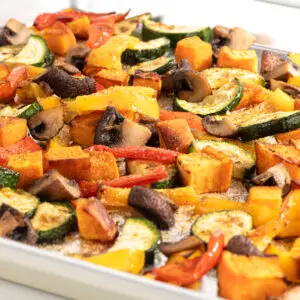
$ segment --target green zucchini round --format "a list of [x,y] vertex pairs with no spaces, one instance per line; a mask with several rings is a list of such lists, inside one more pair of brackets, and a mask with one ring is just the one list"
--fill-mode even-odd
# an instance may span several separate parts
[[19,118],[23,118],[28,120],[29,119],[34,115],[39,112],[43,110],[42,106],[39,104],[40,103],[36,101],[31,104],[22,108],[21,111],[21,112],[18,116]]

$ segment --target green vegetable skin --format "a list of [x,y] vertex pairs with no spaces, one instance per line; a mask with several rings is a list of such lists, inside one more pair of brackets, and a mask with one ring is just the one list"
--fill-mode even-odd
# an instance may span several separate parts
[[[54,203],[43,202],[37,209],[36,213],[32,220],[32,224],[34,225],[35,219],[38,218],[39,209],[41,209],[41,206],[45,203],[49,204],[54,207],[56,206],[60,206],[64,207],[68,209],[68,213],[66,217],[62,223],[57,224],[54,223],[52,228],[50,229],[44,230],[40,230],[34,226],[34,229],[37,231],[38,235],[38,242],[52,242],[63,239],[63,237],[75,228],[77,221],[75,211],[72,206],[65,202],[52,202]],[[43,215],[44,216],[46,212],[44,210]],[[50,213],[49,209],[48,210]]]
[[221,152],[228,155],[232,160],[234,164],[233,169],[233,177],[239,180],[243,180],[255,171],[255,157],[251,153],[236,145],[228,142],[223,142],[208,140],[196,140],[189,146],[189,152],[197,152],[207,146],[210,146]]
[[151,40],[147,42],[141,42],[137,45],[132,48],[129,48],[124,51],[121,58],[122,62],[129,65],[133,65],[143,61],[152,60],[162,56],[167,53],[170,49],[170,42],[168,39],[164,38],[160,38],[152,40]]
[[29,105],[28,105],[26,109],[21,112],[18,116],[20,118],[29,119],[35,114],[43,110],[42,106],[36,101]]
[[54,56],[49,49],[45,40],[41,36],[35,35],[31,35],[27,43],[19,53],[14,56],[9,58],[4,61],[14,63],[22,63],[35,66],[42,67],[46,67],[52,65],[54,61]]
[[242,141],[249,141],[281,133],[283,133],[300,128],[300,111],[294,111],[292,112],[280,112],[265,114],[260,115],[252,118],[246,122],[241,124],[241,125],[238,129],[238,137],[240,137]]
[[191,112],[198,115],[202,117],[209,115],[223,114],[234,109],[239,103],[242,98],[243,94],[243,88],[241,83],[239,79],[236,78],[231,81],[225,84],[211,95],[205,97],[203,101],[198,103],[194,103],[190,102],[184,100],[176,99],[174,104],[175,108],[179,110]]
[[156,59],[140,63],[130,68],[128,72],[129,74],[134,75],[135,71],[137,70],[141,70],[147,72],[155,72],[159,74],[163,74],[167,72],[175,67],[175,62],[173,58],[165,57],[167,56],[163,56]]
[[221,230],[225,236],[225,244],[229,241],[232,236],[245,233],[251,230],[253,226],[252,219],[251,215],[243,211],[235,210],[231,210],[227,211],[221,211],[204,214],[197,218],[192,227],[192,233],[204,241],[208,242],[210,235],[217,230]]
[[166,166],[166,168],[168,176],[166,179],[163,179],[152,184],[152,188],[157,189],[162,189],[173,188],[177,186],[179,179],[179,173],[177,168],[175,164],[170,165]]
[[209,42],[212,37],[212,31],[210,27],[205,27],[193,28],[178,26],[171,25],[167,25],[149,20],[145,20],[143,23],[142,35],[144,42],[149,40],[161,37],[167,37],[171,42],[171,47],[175,47],[177,42],[182,39],[187,37],[194,36],[199,36],[203,40]]
[[0,188],[7,187],[11,188],[15,188],[16,185],[19,179],[19,173],[9,169],[0,167]]

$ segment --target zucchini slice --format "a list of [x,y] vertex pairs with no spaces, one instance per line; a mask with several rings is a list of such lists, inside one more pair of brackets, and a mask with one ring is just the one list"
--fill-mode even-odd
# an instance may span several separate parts
[[36,35],[31,35],[31,36],[28,41],[28,42],[18,54],[5,60],[6,62],[15,63],[21,63],[36,66],[42,67],[46,67],[52,65],[54,60],[54,56],[50,51],[45,40],[40,36]]
[[240,147],[234,144],[228,142],[208,140],[196,140],[192,142],[189,148],[189,152],[197,152],[207,146],[210,146],[228,155],[232,160],[234,164],[233,167],[233,178],[240,180],[244,180],[250,174],[254,171],[255,167],[255,157],[251,153]]
[[150,20],[145,20],[143,23],[142,36],[144,41],[146,41],[157,38],[162,37],[167,37],[171,42],[171,46],[175,47],[177,42],[182,39],[187,37],[194,36],[199,36],[203,40],[209,42],[212,37],[212,29],[209,27],[192,27],[182,26],[168,25]]
[[140,70],[146,72],[155,72],[159,74],[163,74],[167,72],[175,67],[175,62],[173,58],[163,56],[152,60],[144,62],[143,62],[134,66],[130,68],[128,72],[130,75],[134,75],[134,74],[136,70]]
[[247,82],[263,85],[264,81],[262,76],[258,73],[253,72],[246,70],[241,69],[223,68],[212,68],[202,71],[203,75],[207,77],[209,83],[212,89],[218,89],[228,82],[235,78],[238,78],[242,83]]
[[257,139],[273,135],[280,133],[283,133],[300,128],[300,111],[284,112],[280,111],[278,112],[262,114],[255,116],[242,123],[238,129],[238,137],[240,137],[242,141],[248,141]]
[[35,114],[43,110],[42,106],[39,104],[40,103],[36,101],[31,104],[26,106],[21,109],[21,113],[17,116],[20,118],[29,119]]
[[141,250],[147,252],[152,252],[156,248],[158,243],[160,239],[160,233],[156,226],[152,222],[145,218],[128,218],[125,223],[119,236],[110,251],[113,251],[123,249]]
[[202,117],[209,115],[222,114],[232,110],[237,106],[241,99],[243,95],[243,88],[241,83],[239,79],[236,78],[231,81],[227,83],[217,90],[211,95],[205,97],[203,101],[198,103],[190,102],[176,98],[175,103],[175,108],[178,108],[179,110],[191,112],[198,115]]
[[0,61],[4,61],[15,56],[16,55],[21,51],[24,46],[25,45],[6,45],[8,46],[4,46],[0,47]]
[[133,65],[138,63],[141,62],[155,59],[162,56],[167,53],[170,49],[170,41],[166,38],[162,37],[157,39],[151,40],[147,42],[141,42],[131,48],[127,48],[122,54],[121,61],[122,59],[122,63],[129,65]]
[[37,231],[38,235],[38,242],[52,242],[57,240],[61,240],[64,236],[72,230],[76,224],[76,217],[74,209],[67,203],[61,202],[55,202],[51,203],[47,202],[43,202],[43,203],[39,205],[34,216],[31,221],[33,228]]
[[12,207],[14,208],[29,218],[32,217],[35,211],[39,204],[39,199],[34,196],[22,190],[13,190],[9,187],[5,187],[5,188],[0,189],[0,205],[3,203],[7,204]]
[[6,168],[0,167],[0,188],[7,187],[11,188],[15,188],[16,185],[19,179],[19,173],[12,170]]
[[198,217],[192,226],[192,233],[198,237],[202,240],[207,243],[209,240],[211,234],[218,230],[222,231],[225,236],[225,245],[234,235],[242,235],[250,231],[253,227],[251,215],[243,211],[235,210],[228,211],[223,211],[208,213]]

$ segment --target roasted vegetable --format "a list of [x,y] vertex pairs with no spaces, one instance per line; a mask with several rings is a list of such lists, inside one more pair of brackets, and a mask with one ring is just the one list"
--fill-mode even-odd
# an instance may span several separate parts
[[128,85],[129,77],[128,73],[125,71],[121,71],[101,69],[94,77],[94,78],[98,84],[102,85],[104,88],[108,88],[112,86],[124,86]]
[[17,116],[20,118],[27,119],[27,120],[31,118],[34,115],[39,112],[43,110],[43,108],[39,102],[36,101],[31,104],[21,109],[21,113]]
[[48,202],[44,202],[39,205],[35,214],[31,222],[33,227],[36,231],[38,235],[38,242],[53,242],[61,239],[68,233],[73,229],[76,223],[76,218],[74,210],[69,204],[61,202],[54,202],[50,203]]
[[31,185],[27,189],[28,192],[38,197],[43,200],[52,201],[59,201],[70,200],[75,199],[80,197],[80,192],[77,182],[69,180],[64,177],[56,170],[52,169],[41,177],[40,179],[33,181]]
[[161,91],[162,87],[162,83],[161,76],[154,72],[146,72],[138,70],[136,70],[133,76],[132,83],[133,86],[143,86],[153,88],[156,92],[155,98],[156,96],[156,98],[160,96]]
[[78,225],[80,234],[84,239],[98,240],[106,242],[114,240],[117,233],[117,228],[114,222],[108,214],[105,208],[98,200],[94,198],[88,199],[81,199],[77,202],[76,211],[77,216],[78,220]]
[[0,167],[0,188],[7,187],[11,188],[15,188],[16,185],[19,179],[19,173],[9,169]]
[[89,34],[90,21],[88,17],[84,15],[81,17],[79,17],[79,18],[68,23],[67,22],[67,26],[71,29],[75,36],[83,39],[87,39]]
[[80,70],[82,70],[86,64],[85,59],[89,53],[90,51],[91,50],[82,44],[77,44],[77,45],[69,49],[66,55],[66,62],[73,65]]
[[[213,148],[208,146],[202,149],[201,153],[180,154],[177,159],[177,166],[179,170],[181,179],[185,186],[191,186],[195,189],[197,193],[216,192],[221,192],[226,191],[229,187],[231,180],[232,175],[233,163],[231,159],[226,155],[218,151]],[[204,168],[208,168],[206,173]]]
[[87,95],[96,92],[95,80],[89,77],[77,78],[73,77],[64,71],[56,67],[51,67],[34,79],[34,82],[40,83],[41,82],[46,82],[51,88],[57,96],[64,98],[74,98],[80,95]]
[[21,45],[26,44],[28,40],[31,33],[29,29],[27,28],[25,24],[22,23],[15,19],[10,18],[3,28],[0,33],[0,45],[8,45],[6,44],[15,45]]
[[174,225],[174,211],[177,207],[170,201],[168,197],[163,194],[157,192],[143,187],[136,186],[131,189],[128,199],[128,204],[142,212],[143,214],[151,220],[161,229],[168,229]]

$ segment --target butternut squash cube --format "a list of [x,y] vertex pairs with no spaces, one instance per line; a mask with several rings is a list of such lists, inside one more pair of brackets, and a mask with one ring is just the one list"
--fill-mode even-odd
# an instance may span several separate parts
[[175,51],[175,58],[177,63],[183,59],[187,59],[191,65],[194,70],[201,71],[208,68],[212,67],[212,47],[210,43],[202,41],[199,37],[195,36],[191,37],[188,37],[181,40],[177,43]]
[[248,196],[248,203],[247,201],[249,211],[252,215],[254,226],[258,227],[267,223],[270,221],[275,220],[279,218],[282,200],[281,194],[282,194],[281,188],[277,187],[257,186],[250,188]]
[[129,76],[127,72],[122,70],[112,70],[102,69],[95,75],[94,79],[101,85],[105,88],[108,88],[112,86],[124,86],[128,85]]
[[280,263],[278,257],[264,257],[237,255],[228,251],[224,251],[221,258],[218,268],[217,273],[219,289],[219,295],[227,299],[234,300],[266,300],[268,296],[279,296],[286,291],[287,287],[283,279],[284,275],[280,267]]
[[88,17],[84,15],[84,16],[81,17],[71,22],[67,23],[67,26],[71,29],[75,36],[76,36],[83,39],[87,39],[89,35],[89,33],[90,21]]
[[245,69],[253,72],[257,72],[258,68],[258,62],[257,55],[255,50],[238,50],[230,49],[229,47],[225,46],[220,50],[217,62],[217,67],[223,67],[234,68]]
[[95,198],[91,198],[89,199],[80,199],[77,201],[76,210],[80,235],[84,238],[90,240],[99,240],[104,242],[111,241],[114,239],[117,233],[117,228],[114,222],[108,213],[103,205]]
[[297,86],[295,87],[300,87],[300,76],[293,76],[295,77],[290,77],[287,82],[292,85]]
[[103,112],[94,112],[92,113],[80,116],[76,116],[71,122],[71,126],[70,131],[71,139],[76,143],[82,146],[90,146],[94,144],[95,133],[96,127],[97,122],[102,118]]
[[59,98],[55,96],[52,96],[44,98],[39,98],[38,100],[39,104],[43,107],[44,110],[59,106],[61,106],[61,103]]
[[43,158],[42,151],[38,151],[34,152],[21,154],[12,154],[8,156],[8,160],[7,167],[14,170],[20,174],[19,180],[17,184],[17,188],[21,188],[25,187],[30,184],[33,180],[37,179],[43,176]]
[[279,235],[279,237],[296,237],[300,236],[300,217],[299,213],[300,209],[300,190],[298,189],[294,189],[296,190],[293,190],[287,195],[285,199],[288,203],[288,207],[287,216],[289,222],[287,225]]
[[61,56],[65,55],[68,50],[76,44],[76,39],[72,31],[69,27],[64,24],[60,22],[56,22],[53,26],[46,28],[43,32],[43,36],[46,40],[48,46],[52,52],[56,54]]
[[194,139],[193,135],[190,129],[189,125],[185,119],[176,119],[174,120],[162,121],[156,124],[159,136],[160,144],[162,148],[170,149],[184,153],[188,153],[188,148]]
[[90,157],[90,167],[87,169],[82,171],[80,175],[81,180],[91,181],[106,180],[112,180],[118,178],[119,178],[119,174],[117,165],[115,157],[110,153],[108,152],[92,151],[88,153]]
[[26,137],[27,129],[27,121],[24,119],[13,117],[0,117],[0,147],[6,147],[16,143]]
[[16,93],[18,97],[18,103],[22,103],[29,104],[33,102],[39,97],[44,97],[45,95],[44,91],[43,90],[40,86],[39,84],[32,82],[28,81],[24,81],[26,82],[21,83],[21,85],[17,88]]
[[300,129],[298,129],[284,133],[278,134],[275,136],[277,141],[278,142],[282,144],[289,144],[291,140],[296,140],[300,139]]
[[153,88],[156,92],[155,96],[156,98],[160,95],[162,87],[162,80],[160,75],[154,72],[145,72],[137,70],[134,75],[132,85],[135,86],[141,86]]
[[46,159],[48,163],[50,169],[55,169],[61,174],[69,179],[80,180],[81,176],[81,173],[89,168],[91,164],[89,155],[82,150],[80,146],[73,146],[69,147],[60,147],[49,150],[46,154]]
[[202,149],[200,153],[180,154],[177,158],[177,166],[179,170],[182,181],[186,186],[192,186],[198,194],[214,192],[225,192],[229,188],[232,176],[233,162],[229,157],[209,146]]

